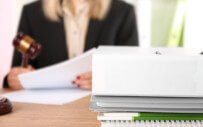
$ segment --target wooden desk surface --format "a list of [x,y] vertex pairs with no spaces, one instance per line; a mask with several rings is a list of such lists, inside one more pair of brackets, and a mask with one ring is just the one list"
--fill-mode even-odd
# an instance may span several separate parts
[[[97,121],[97,113],[92,112],[88,110],[90,96],[87,97],[83,98],[74,102],[64,105],[60,106],[56,105],[44,105],[38,104],[18,103],[13,103],[13,112],[9,114],[0,116],[0,127],[99,127],[101,122]],[[0,90],[0,94],[7,92],[9,91],[7,90]]]

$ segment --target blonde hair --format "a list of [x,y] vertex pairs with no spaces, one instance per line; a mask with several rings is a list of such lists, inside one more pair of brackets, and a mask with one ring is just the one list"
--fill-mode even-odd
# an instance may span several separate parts
[[[62,3],[63,0],[43,0],[43,10],[46,17],[52,21],[59,21],[59,16],[63,16]],[[87,0],[90,6],[89,15],[92,18],[102,20],[106,15],[110,5],[111,1],[112,0]],[[73,5],[72,0],[66,0],[68,7],[73,14],[74,14],[75,10]]]

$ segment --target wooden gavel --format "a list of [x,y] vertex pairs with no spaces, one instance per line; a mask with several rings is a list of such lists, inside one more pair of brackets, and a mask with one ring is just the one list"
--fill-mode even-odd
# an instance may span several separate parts
[[34,39],[29,36],[24,34],[21,32],[20,31],[14,39],[13,42],[14,47],[20,52],[21,52],[23,56],[22,57],[22,65],[23,67],[27,67],[28,65],[29,59],[34,59],[38,56],[41,51],[42,47],[41,44],[37,43]]
[[0,97],[0,115],[6,114],[12,111],[12,103],[10,102],[11,101],[6,98],[1,96]]

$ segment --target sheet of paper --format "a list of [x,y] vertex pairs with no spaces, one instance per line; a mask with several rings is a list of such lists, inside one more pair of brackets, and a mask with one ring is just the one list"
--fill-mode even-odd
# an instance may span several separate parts
[[77,76],[83,73],[88,72],[92,70],[92,55],[95,50],[96,49],[91,49],[93,50],[88,51],[82,55],[72,59],[62,62],[58,64],[47,67],[28,73],[19,75],[19,79],[21,83],[25,89],[30,89],[49,88],[63,88],[72,87],[72,82],[76,77]]
[[12,102],[31,103],[44,104],[61,105],[72,102],[79,99],[89,95],[91,92],[92,91],[84,90],[74,87],[71,88],[61,89],[44,89],[38,90],[40,89],[28,90],[24,90],[16,91],[4,94],[2,96],[9,98]]

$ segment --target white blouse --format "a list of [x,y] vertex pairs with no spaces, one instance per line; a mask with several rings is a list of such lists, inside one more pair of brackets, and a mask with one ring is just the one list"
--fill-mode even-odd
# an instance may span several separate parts
[[65,0],[64,0],[63,5],[64,18],[64,22],[66,38],[67,52],[69,56],[69,58],[73,58],[77,56],[82,54],[84,50],[86,36],[89,22],[89,18],[90,19],[88,14],[89,12],[89,6],[88,2],[84,0],[84,2],[75,8],[75,15],[73,15],[66,4]]

